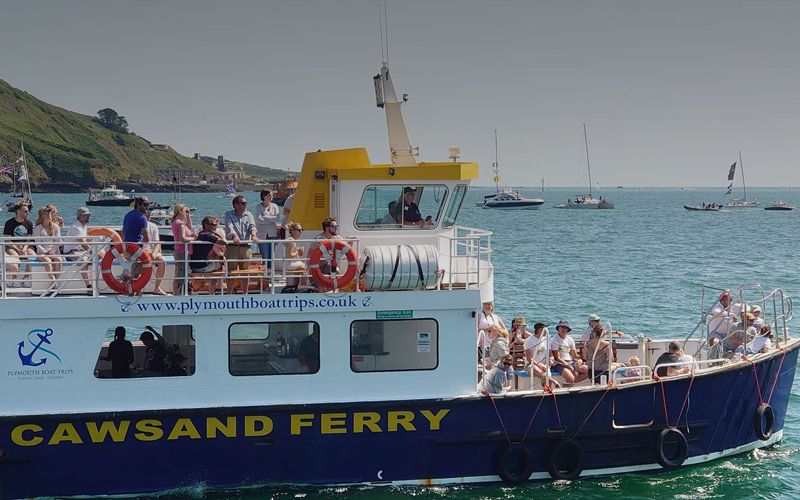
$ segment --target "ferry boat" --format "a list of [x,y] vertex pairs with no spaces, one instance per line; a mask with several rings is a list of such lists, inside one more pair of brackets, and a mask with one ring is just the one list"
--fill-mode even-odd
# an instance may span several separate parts
[[[566,479],[614,473],[671,469],[769,446],[781,438],[797,361],[798,341],[787,334],[792,302],[781,292],[747,285],[731,291],[741,303],[759,304],[776,333],[776,348],[744,358],[710,358],[706,294],[720,291],[702,288],[703,313],[694,331],[681,333],[677,341],[692,356],[687,373],[653,378],[654,364],[669,342],[641,337],[616,349],[641,358],[637,373],[613,372],[607,382],[557,386],[549,369],[543,383],[521,367],[507,391],[492,395],[475,387],[487,368],[476,362],[480,310],[494,295],[491,232],[456,224],[470,182],[479,175],[476,162],[418,162],[407,133],[387,64],[375,78],[376,95],[387,116],[391,164],[372,164],[364,148],[312,152],[305,155],[292,216],[307,232],[296,240],[268,240],[276,257],[269,268],[256,256],[245,271],[189,272],[176,276],[183,290],[172,289],[176,266],[168,255],[163,289],[179,293],[170,297],[154,295],[150,255],[106,228],[93,228],[87,241],[63,239],[51,243],[89,246],[57,270],[29,261],[31,288],[9,287],[22,271],[0,250],[0,311],[5,349],[0,350],[2,405],[0,417],[0,497],[146,494],[181,487],[235,488],[261,484],[426,485]],[[342,238],[312,238],[323,219],[336,217]],[[428,219],[422,223],[389,206],[412,205]],[[307,248],[300,257],[276,252],[288,244]],[[3,247],[19,239],[1,237]]]
[[125,195],[123,190],[118,188],[113,184],[104,188],[98,192],[91,192],[89,198],[86,202],[86,206],[129,206],[134,200],[134,198]]

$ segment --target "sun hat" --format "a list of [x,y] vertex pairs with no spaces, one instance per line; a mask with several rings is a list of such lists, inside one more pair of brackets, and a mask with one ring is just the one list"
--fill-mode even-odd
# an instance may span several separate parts
[[566,327],[568,332],[571,331],[568,321],[564,320],[560,320],[556,328],[562,327]]

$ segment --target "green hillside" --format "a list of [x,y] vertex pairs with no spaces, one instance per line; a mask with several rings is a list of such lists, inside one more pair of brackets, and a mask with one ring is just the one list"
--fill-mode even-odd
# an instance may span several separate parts
[[[216,171],[210,163],[183,156],[169,148],[152,149],[149,141],[133,133],[116,133],[94,122],[92,117],[69,111],[44,102],[0,79],[0,156],[10,162],[20,156],[20,141],[24,141],[26,156],[32,184],[40,186],[49,184],[73,186],[77,188],[99,187],[107,183],[127,184],[131,183],[158,184],[156,169],[187,168],[203,173]],[[283,174],[270,169],[276,178]],[[104,106],[98,103],[98,110]]]

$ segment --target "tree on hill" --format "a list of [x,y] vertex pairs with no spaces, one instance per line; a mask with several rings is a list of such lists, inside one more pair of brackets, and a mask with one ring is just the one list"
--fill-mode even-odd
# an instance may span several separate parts
[[114,110],[110,108],[105,108],[97,111],[97,116],[93,118],[93,120],[107,129],[120,133],[129,133],[128,128],[128,123],[125,117],[120,115]]

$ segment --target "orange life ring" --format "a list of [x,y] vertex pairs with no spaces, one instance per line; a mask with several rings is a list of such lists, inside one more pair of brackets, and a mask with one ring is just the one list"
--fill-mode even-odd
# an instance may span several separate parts
[[[309,253],[309,264],[308,268],[311,276],[316,284],[326,291],[343,288],[350,284],[354,279],[358,270],[358,258],[353,248],[346,242],[342,240],[325,239]],[[328,261],[335,260],[337,254],[344,254],[348,261],[348,267],[344,274],[339,279],[336,274],[330,275],[324,274],[320,268],[320,262],[323,257]]]
[[90,236],[100,236],[110,238],[112,243],[122,243],[122,238],[117,231],[104,227],[92,227],[87,230],[87,234]]
[[[132,243],[119,243],[111,248],[105,255],[102,260],[100,265],[103,278],[105,283],[113,290],[120,294],[126,294],[131,295],[143,289],[149,281],[152,275],[152,259],[149,253],[141,247]],[[114,275],[112,271],[112,266],[115,260],[120,261],[123,265],[123,274],[121,279]],[[142,270],[139,276],[134,280],[130,279],[130,268],[138,261],[142,266]],[[125,254],[131,255],[129,259]]]

